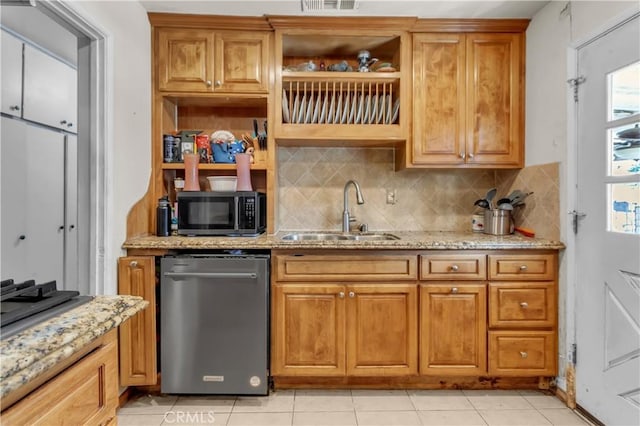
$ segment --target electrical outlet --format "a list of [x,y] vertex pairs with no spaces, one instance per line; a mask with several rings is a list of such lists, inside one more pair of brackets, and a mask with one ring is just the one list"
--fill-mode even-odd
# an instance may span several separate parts
[[396,196],[396,190],[394,189],[387,189],[386,196],[386,203],[389,204],[396,204],[397,199]]

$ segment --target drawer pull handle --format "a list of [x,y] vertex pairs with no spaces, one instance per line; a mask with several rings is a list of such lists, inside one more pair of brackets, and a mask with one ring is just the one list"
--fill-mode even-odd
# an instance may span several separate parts
[[338,297],[341,299],[343,299],[345,297],[345,293],[341,291],[341,292],[338,293]]
[[528,353],[527,352],[521,351],[520,354],[523,359],[526,359],[528,357]]
[[459,266],[455,264],[451,266],[451,271],[456,272],[459,270]]
[[457,287],[453,287],[451,290],[451,293],[456,294],[458,293],[458,289]]
[[350,293],[349,291],[349,296],[350,298],[354,298],[355,296],[355,294],[352,290]]
[[519,270],[523,272],[527,270],[527,265],[521,265],[519,268]]
[[528,307],[528,303],[526,302],[521,302],[520,305],[522,308],[526,308]]
[[138,262],[134,260],[135,261],[131,261],[130,263],[130,267],[132,268],[136,268],[138,266]]

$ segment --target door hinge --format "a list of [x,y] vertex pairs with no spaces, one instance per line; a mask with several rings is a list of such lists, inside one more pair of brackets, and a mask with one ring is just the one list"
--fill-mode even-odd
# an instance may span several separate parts
[[576,345],[575,343],[571,345],[570,360],[575,367],[577,363],[577,343]]
[[583,76],[579,76],[575,78],[568,79],[567,82],[573,88],[574,98],[574,102],[578,103],[578,91],[579,85],[584,83],[587,79]]
[[573,210],[568,212],[569,214],[573,216],[572,221],[574,234],[578,234],[578,230],[579,220],[587,216],[585,215],[587,214]]

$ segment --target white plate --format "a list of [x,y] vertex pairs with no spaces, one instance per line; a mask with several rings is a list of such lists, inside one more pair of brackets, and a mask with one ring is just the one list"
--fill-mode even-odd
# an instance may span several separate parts
[[347,123],[347,119],[349,114],[350,98],[350,92],[348,91],[344,93],[343,109],[342,114],[341,121],[339,122],[343,124]]
[[296,94],[293,102],[291,114],[291,123],[297,123],[298,110],[299,100],[299,95],[296,91]]
[[377,115],[378,99],[378,95],[376,94],[371,96],[370,100],[369,117],[369,124],[374,124],[376,123]]
[[319,124],[323,124],[324,123],[326,118],[326,113],[328,100],[328,96],[329,95],[325,94],[322,105],[322,107],[318,121]]
[[307,109],[304,122],[307,124],[310,124],[314,106],[313,92],[311,92],[307,101]]
[[389,124],[394,124],[394,123],[398,117],[399,113],[400,101],[399,97],[395,102],[393,106],[393,112],[392,117]]
[[336,96],[337,100],[335,111],[334,124],[339,124],[341,120],[342,110],[342,91],[338,92]]
[[330,104],[329,108],[327,112],[326,121],[327,124],[333,124],[334,113],[335,107],[335,92],[333,92],[331,96]]
[[313,111],[311,122],[312,123],[317,123],[318,121],[318,116],[319,116],[322,103],[321,102],[321,92],[317,92],[316,97],[317,97]]
[[286,92],[283,88],[282,105],[282,112],[283,120],[285,123],[289,123],[290,119],[288,101],[287,94],[286,96]]
[[300,102],[298,110],[298,118],[297,123],[304,123],[305,116],[306,110],[306,95],[303,95]]
[[363,104],[363,108],[362,123],[365,124],[369,124],[369,117],[370,99],[370,95],[366,94],[364,98]]
[[379,99],[378,114],[377,121],[375,121],[379,124],[384,124],[385,108],[387,103],[386,100],[388,96],[389,95],[381,95]]
[[356,124],[360,124],[362,119],[362,115],[364,102],[364,97],[361,93],[358,96],[358,108],[354,122]]
[[358,97],[357,93],[354,92],[352,95],[352,99],[349,113],[348,120],[347,119],[348,124],[353,124],[358,106]]

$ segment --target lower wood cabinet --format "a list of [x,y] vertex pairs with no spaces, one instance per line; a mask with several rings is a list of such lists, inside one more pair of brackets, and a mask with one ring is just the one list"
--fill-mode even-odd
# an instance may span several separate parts
[[130,295],[139,296],[150,302],[148,308],[139,312],[119,327],[120,351],[120,386],[152,385],[157,383],[157,358],[156,349],[157,345],[156,324],[156,281],[155,256],[129,256],[118,259],[118,293],[122,295]]
[[355,284],[351,285],[315,283],[311,284],[277,284],[273,286],[272,321],[272,350],[271,373],[276,376],[375,376],[416,374],[417,370],[417,286],[413,284]]
[[115,329],[103,337],[102,345],[47,382],[6,410],[2,411],[2,424],[7,426],[12,425],[73,425],[88,424],[97,425],[108,424],[115,418],[118,404],[118,345]]
[[486,313],[487,309],[486,296],[486,284],[451,283],[451,284],[420,285],[420,373],[426,375],[462,375],[469,376],[486,374],[487,345],[486,340]]
[[504,376],[555,376],[557,372],[556,332],[552,331],[489,331],[489,375]]

